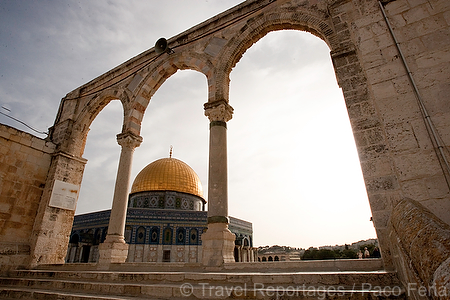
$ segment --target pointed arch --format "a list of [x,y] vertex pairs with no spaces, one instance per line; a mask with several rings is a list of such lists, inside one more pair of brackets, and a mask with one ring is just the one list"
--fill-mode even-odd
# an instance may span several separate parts
[[336,39],[332,24],[330,19],[325,12],[313,9],[309,7],[305,9],[296,10],[290,9],[282,9],[271,11],[267,11],[256,18],[251,18],[244,24],[241,27],[238,34],[231,38],[222,52],[219,56],[221,58],[215,70],[216,87],[215,96],[209,99],[224,100],[229,100],[229,76],[232,70],[243,55],[251,46],[271,31],[284,30],[297,30],[310,32],[323,40],[331,48],[336,46]]
[[214,67],[211,61],[203,55],[198,54],[194,52],[179,53],[171,54],[169,57],[156,62],[148,72],[137,88],[133,100],[133,104],[131,110],[131,115],[136,118],[135,122],[141,124],[143,117],[152,97],[162,85],[162,84],[179,70],[192,70],[197,71],[205,75],[207,77],[209,93],[214,89],[211,85],[211,78],[213,74]]

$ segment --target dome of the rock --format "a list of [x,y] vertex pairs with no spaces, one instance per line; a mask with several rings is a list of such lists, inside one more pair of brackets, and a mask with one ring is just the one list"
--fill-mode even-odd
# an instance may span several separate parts
[[162,158],[149,164],[136,176],[131,189],[131,194],[142,192],[155,191],[171,191],[184,193],[194,195],[203,198],[203,192],[202,185],[198,176],[192,168],[182,161],[174,158]]

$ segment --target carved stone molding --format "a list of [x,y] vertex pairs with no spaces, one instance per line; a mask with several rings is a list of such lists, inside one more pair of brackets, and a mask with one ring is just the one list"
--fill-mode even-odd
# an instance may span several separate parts
[[204,107],[205,107],[205,116],[207,116],[210,121],[210,122],[219,121],[226,122],[232,119],[233,109],[229,104],[224,101],[220,101],[220,103],[219,104],[213,103],[206,103]]
[[131,133],[127,132],[123,133],[121,133],[117,135],[117,143],[123,147],[130,148],[135,149],[133,148],[139,147],[143,140],[144,139],[140,136],[137,136]]

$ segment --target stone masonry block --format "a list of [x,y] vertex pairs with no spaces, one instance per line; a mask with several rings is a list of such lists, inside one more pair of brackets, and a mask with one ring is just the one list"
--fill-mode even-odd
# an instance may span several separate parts
[[424,179],[430,198],[444,198],[448,196],[448,188],[447,183],[444,177],[440,175],[429,178]]
[[373,159],[376,159],[385,156],[388,150],[387,146],[383,144],[378,144],[380,145],[372,145],[364,147],[359,147],[358,150],[359,157],[360,161],[365,161]]
[[386,156],[381,156],[383,157],[378,157],[371,160],[367,160],[361,163],[361,167],[366,177],[376,177],[387,176],[393,174],[393,170],[391,164],[391,159]]
[[44,147],[43,152],[48,153],[54,153],[55,148],[56,150],[56,145],[51,142],[46,142]]
[[21,137],[21,138],[19,142],[21,144],[29,147],[30,145],[31,147],[31,139],[30,141],[29,137]]
[[382,54],[381,50],[377,49],[377,50],[366,54],[362,59],[362,62],[366,68],[370,69],[371,68],[375,68],[385,64],[387,62],[386,61]]
[[375,223],[375,227],[381,229],[386,228],[391,214],[389,210],[385,210],[381,211],[372,211],[373,219],[374,225]]
[[427,0],[407,0],[407,1],[411,7],[412,8],[413,8],[420,5],[425,4],[430,2]]
[[[405,42],[405,40],[402,35],[398,36],[396,35],[399,35],[399,30],[406,25],[406,21],[405,20],[401,14],[397,14],[399,15],[389,15],[388,17],[389,23],[390,23],[392,28],[395,28],[396,38],[397,38],[399,42]],[[387,23],[385,26],[386,26],[387,29]]]
[[42,151],[44,149],[45,145],[45,141],[40,139],[35,138],[31,140],[33,141],[32,142],[31,147],[38,150]]
[[450,10],[448,11],[447,11],[443,13],[443,17],[447,24],[448,25],[450,25]]
[[406,122],[397,124],[390,126],[386,126],[387,139],[389,143],[391,151],[395,152],[412,151],[418,151],[420,146],[412,124],[407,121]]
[[354,22],[357,28],[362,28],[369,25],[383,20],[383,15],[382,17],[381,11],[380,13],[376,13],[370,14],[360,18],[355,18]]
[[372,85],[373,89],[373,93],[376,100],[383,99],[388,99],[392,101],[394,97],[395,100],[396,91],[392,81],[384,81]]
[[356,146],[359,148],[361,148],[367,146],[368,144],[365,138],[364,132],[353,132],[353,134]]
[[16,151],[17,152],[20,151],[21,145],[18,143],[12,142],[14,143],[11,143],[9,150],[10,153],[14,155]]
[[357,119],[358,120],[353,120],[353,122],[351,124],[354,131],[361,131],[365,130],[372,129],[376,128],[380,126],[379,120],[378,120],[375,118],[369,116],[369,117]]
[[378,36],[383,35],[387,33],[389,33],[388,30],[387,26],[384,20],[377,22],[371,24],[371,30],[375,36]]
[[403,13],[402,15],[406,22],[408,24],[416,22],[426,18],[430,16],[430,14],[427,9],[425,2],[424,4],[415,7]]
[[446,54],[446,58],[448,59],[448,55],[449,49],[448,45],[450,41],[450,34],[448,30],[446,29],[439,29],[428,35],[421,37],[421,40],[425,46],[425,47],[431,51],[436,51],[440,54],[444,53]]
[[447,198],[437,198],[426,200],[420,201],[420,203],[424,205],[426,207],[441,220],[447,224],[450,224],[450,216],[448,213],[450,210],[450,201],[447,196]]
[[24,155],[25,157],[32,156],[36,155],[36,153],[43,153],[35,150],[37,149],[32,148],[27,146],[21,145],[19,154],[18,152],[17,154],[20,155]]
[[397,179],[393,176],[382,176],[384,177],[373,178],[369,178],[365,179],[366,185],[366,187],[369,193],[378,193],[383,191],[387,191],[394,190],[398,188],[398,184]]
[[15,134],[11,134],[10,136],[10,140],[13,142],[19,143],[20,145],[20,140],[22,139],[21,135]]
[[142,120],[143,116],[143,113],[136,110],[132,110],[132,112],[131,116],[138,120]]
[[0,214],[5,214],[5,213],[9,214],[12,208],[13,203],[10,203],[6,200],[4,199],[10,199],[7,197],[0,197]]
[[372,128],[374,129],[367,130],[365,133],[369,144],[377,144],[384,143],[384,138],[383,131],[380,129],[382,128]]
[[[420,114],[416,99],[412,92],[402,97],[386,97],[389,91],[392,95],[396,95],[395,87],[393,85],[391,81],[386,87],[390,90],[385,90],[385,98],[381,98],[377,99],[377,105],[386,125],[390,125],[404,122],[409,120],[410,121],[415,119],[420,118]],[[383,83],[379,85],[384,85]]]
[[418,35],[415,36],[424,36],[438,30],[443,29],[445,30],[447,25],[445,19],[441,16],[431,16],[431,17],[423,19],[420,21],[413,24],[412,25],[411,31],[416,31],[414,32]]
[[361,42],[359,49],[363,55],[370,53],[379,49],[383,49],[392,45],[393,43],[392,37],[388,34],[390,33],[387,33],[380,35],[368,40]]
[[176,290],[174,289],[180,290],[180,288],[176,286],[159,285],[153,285],[151,286],[142,286],[141,291],[142,294],[152,297],[169,297],[169,298],[173,296],[173,290]]
[[[400,76],[396,78],[393,78],[392,81],[394,85],[394,89],[395,88],[398,95],[402,95],[404,94],[411,93],[413,89],[413,87],[411,83],[409,78],[405,75],[406,76]],[[406,75],[406,70],[405,73]]]
[[371,195],[369,199],[370,205],[372,211],[383,211],[389,209],[391,209],[389,201],[385,194],[373,194],[375,195]]
[[366,26],[359,28],[359,29],[356,33],[360,42],[363,41],[364,41],[375,38],[374,37],[374,34],[371,29],[371,27],[370,25],[366,25]]
[[450,9],[450,2],[445,0],[430,0],[428,1],[432,9],[437,12],[444,11],[449,11]]
[[376,68],[368,69],[367,72],[367,76],[369,81],[375,84],[378,83],[395,78],[396,78],[405,74],[405,69],[401,62],[399,61],[394,61],[392,62],[386,63]]
[[[361,116],[366,117],[372,116],[376,114],[374,106],[372,102],[370,101],[365,101],[360,103],[361,110],[362,114]],[[364,93],[364,94],[359,96],[361,99],[368,98],[368,95]]]
[[440,168],[434,151],[430,151],[428,152],[422,152],[400,155],[394,157],[396,172],[400,181],[412,180],[413,179],[426,178],[431,176],[435,176],[437,172],[439,172]]
[[11,144],[3,140],[0,140],[0,152],[1,156],[0,157],[0,162],[2,158],[4,159],[7,155],[9,152],[9,145]]
[[10,138],[11,133],[9,131],[5,130],[1,130],[1,129],[5,129],[4,128],[0,123],[0,138],[7,140],[11,139]]
[[393,1],[386,5],[385,7],[386,13],[389,15],[393,15],[401,13],[406,11],[410,9],[410,5],[405,1]]
[[362,115],[361,106],[358,104],[354,104],[356,105],[352,105],[348,107],[347,106],[347,111],[349,116],[351,119],[356,118],[360,118]]

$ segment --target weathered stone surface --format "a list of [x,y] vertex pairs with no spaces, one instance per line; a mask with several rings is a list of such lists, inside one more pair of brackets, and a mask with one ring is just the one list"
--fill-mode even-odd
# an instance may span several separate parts
[[409,199],[405,199],[397,204],[393,211],[391,220],[393,228],[399,239],[400,247],[416,271],[426,287],[432,286],[435,280],[444,286],[448,285],[448,273],[444,275],[443,270],[447,269],[450,250],[450,226],[439,219],[432,213],[422,205],[415,201]]
[[36,214],[45,184],[50,165],[51,155],[55,148],[54,144],[4,125],[0,125],[0,231],[0,273],[14,264],[24,265],[30,254],[30,247],[29,240],[34,223],[34,218]]

